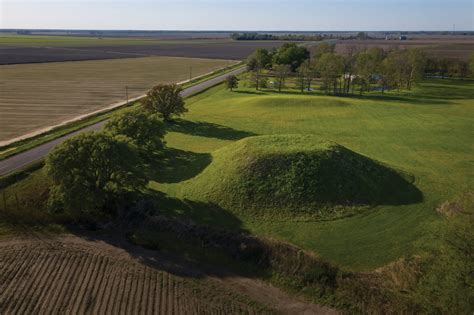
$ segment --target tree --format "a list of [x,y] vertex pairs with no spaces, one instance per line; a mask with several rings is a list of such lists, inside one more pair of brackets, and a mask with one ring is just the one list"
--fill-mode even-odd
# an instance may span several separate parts
[[332,88],[333,94],[336,95],[338,90],[337,87],[338,79],[342,77],[344,70],[344,65],[343,58],[333,53],[324,53],[319,59],[317,63],[318,70],[320,75],[323,82],[322,88],[326,90],[328,94]]
[[128,191],[135,191],[143,189],[147,183],[140,170],[140,160],[135,147],[123,136],[113,136],[105,133],[93,132],[87,132],[67,140],[58,146],[46,158],[46,170],[53,183],[48,204],[52,210],[65,210],[80,216],[88,215],[93,217],[106,214],[106,206],[109,205],[109,210],[114,208],[113,204],[116,194]]
[[312,48],[311,54],[311,58],[314,60],[318,60],[323,54],[328,53],[334,53],[335,49],[335,45],[324,42],[317,45]]
[[255,71],[263,69],[267,69],[271,68],[272,64],[272,57],[271,53],[267,50],[262,48],[256,50],[253,54],[248,57],[247,62],[247,69],[250,71]]
[[159,118],[157,114],[149,114],[145,113],[141,110],[133,109],[112,117],[107,123],[104,128],[105,131],[113,135],[122,135],[130,138],[139,149],[147,151],[152,151],[161,150],[164,146],[164,141],[163,139],[166,133],[165,127],[163,121]]
[[355,77],[356,65],[357,57],[359,53],[359,49],[358,46],[352,45],[348,45],[345,50],[346,51],[343,57],[344,59],[344,81],[343,94],[349,94],[350,92],[351,85],[354,81]]
[[155,112],[159,114],[165,121],[169,121],[172,116],[180,116],[184,113],[188,111],[185,107],[184,101],[181,95],[182,89],[180,86],[174,84],[170,85],[161,84],[154,87],[148,92],[144,102],[144,107],[151,112]]
[[284,82],[286,78],[291,72],[291,67],[290,65],[280,64],[282,65],[277,65],[275,68],[275,72],[278,79],[278,91],[281,92]]
[[305,47],[299,46],[293,43],[286,43],[281,47],[277,50],[273,57],[273,63],[277,65],[291,65],[291,71],[296,71],[302,63],[310,57],[310,53]]
[[400,50],[395,50],[390,52],[383,62],[382,65],[382,73],[384,77],[385,82],[390,86],[399,89],[403,88],[406,77],[407,69],[408,68],[407,63],[408,62],[404,51]]
[[226,87],[232,91],[233,91],[233,89],[238,87],[239,81],[239,79],[234,75],[229,75],[226,79]]
[[315,75],[315,71],[314,64],[309,60],[305,60],[298,69],[298,73],[300,77],[300,84],[301,92],[303,92],[305,88],[309,91],[311,88],[311,83],[316,74]]
[[472,54],[471,55],[469,63],[469,69],[472,77],[474,77],[474,53]]
[[407,59],[407,69],[406,74],[407,72],[406,85],[408,90],[410,90],[413,84],[413,83],[417,82],[422,79],[425,71],[426,63],[426,57],[424,52],[419,49],[410,49],[406,51]]
[[469,68],[469,67],[468,63],[462,60],[453,60],[450,64],[448,68],[448,73],[450,77],[455,77],[463,79],[468,76]]
[[370,91],[370,84],[374,79],[375,75],[379,73],[384,56],[383,50],[378,48],[372,48],[358,54],[356,62],[356,71],[362,83],[360,91],[362,94],[362,86],[364,86],[366,91]]

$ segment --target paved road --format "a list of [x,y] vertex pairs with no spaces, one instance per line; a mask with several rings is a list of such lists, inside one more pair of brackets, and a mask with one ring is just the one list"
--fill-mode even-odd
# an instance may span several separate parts
[[[86,131],[99,129],[106,123],[103,121],[84,128],[51,141],[43,144],[24,152],[18,154],[4,160],[0,161],[0,176],[5,175],[19,169],[45,157],[51,149],[55,147],[56,145],[77,134]],[[202,91],[219,83],[225,80],[227,76],[232,74],[236,75],[241,73],[245,70],[245,66],[206,81],[184,89],[182,93],[183,97]]]

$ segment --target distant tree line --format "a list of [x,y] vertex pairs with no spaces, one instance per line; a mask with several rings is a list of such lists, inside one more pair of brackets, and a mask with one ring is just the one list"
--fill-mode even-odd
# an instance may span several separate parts
[[271,34],[249,33],[234,33],[230,35],[233,40],[270,40],[293,41],[320,41],[328,37],[324,35],[315,35],[297,34],[293,34],[275,35]]
[[339,54],[335,52],[335,46],[327,43],[321,43],[311,52],[305,47],[289,42],[276,50],[257,49],[247,60],[247,69],[252,72],[252,82],[257,89],[267,87],[269,78],[274,78],[279,92],[284,86],[285,80],[290,77],[297,78],[301,91],[310,90],[313,81],[317,80],[321,83],[320,88],[328,94],[339,95],[360,94],[376,90],[383,92],[388,89],[409,90],[427,74],[432,73],[441,73],[442,77],[447,76],[465,78],[474,73],[474,57],[468,62],[457,60],[451,60],[428,58],[422,49],[395,49],[387,51],[381,48],[360,49],[356,46],[349,47],[346,54]]
[[474,53],[469,60],[452,59],[444,57],[428,57],[426,64],[426,75],[437,76],[443,78],[449,77],[456,78],[465,79],[469,77],[474,75]]

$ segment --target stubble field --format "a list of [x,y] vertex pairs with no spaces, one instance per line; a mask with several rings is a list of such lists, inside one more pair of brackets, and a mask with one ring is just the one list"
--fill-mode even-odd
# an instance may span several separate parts
[[129,99],[143,94],[153,86],[159,83],[179,82],[189,79],[191,68],[193,77],[211,72],[234,63],[226,60],[212,59],[157,57],[147,57],[143,58],[37,64],[1,66],[0,87],[0,142],[20,136],[102,108],[112,103],[126,100],[126,86],[128,86]]

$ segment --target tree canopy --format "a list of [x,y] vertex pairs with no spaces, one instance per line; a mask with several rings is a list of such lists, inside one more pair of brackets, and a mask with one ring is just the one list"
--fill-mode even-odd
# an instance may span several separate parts
[[226,79],[226,87],[232,91],[233,89],[238,87],[239,79],[234,75],[229,75]]
[[247,67],[249,71],[254,71],[264,69],[268,69],[271,67],[272,63],[272,55],[268,50],[261,48],[259,49],[258,49],[248,57],[247,62]]
[[69,139],[56,147],[48,156],[46,160],[46,170],[53,183],[48,204],[54,211],[65,210],[77,215],[102,214],[107,213],[106,208],[116,194],[128,191],[135,191],[143,189],[147,183],[140,170],[140,159],[133,144],[125,136],[114,136],[100,132],[86,132]]
[[166,121],[170,120],[172,116],[180,116],[186,112],[185,103],[181,95],[182,89],[180,86],[173,84],[169,85],[165,84],[161,84],[154,87],[148,92],[143,104],[144,107],[151,112],[155,112]]
[[292,71],[296,71],[305,60],[309,59],[310,55],[309,51],[305,47],[299,46],[293,43],[286,43],[281,47],[277,50],[273,56],[273,61],[276,65],[280,65],[284,64],[286,65],[290,65]]
[[111,134],[118,135],[123,135],[131,139],[140,150],[153,150],[162,149],[164,144],[163,141],[166,132],[164,124],[157,114],[149,114],[140,109],[133,109],[112,117],[107,123],[104,128],[105,131]]

